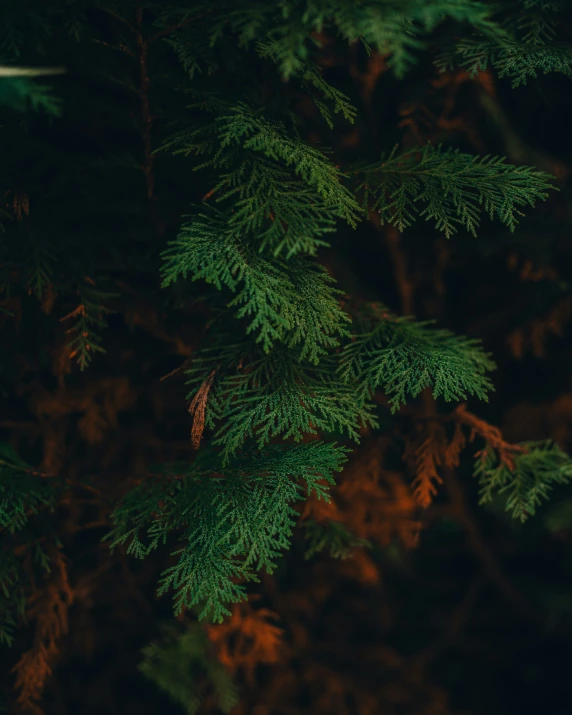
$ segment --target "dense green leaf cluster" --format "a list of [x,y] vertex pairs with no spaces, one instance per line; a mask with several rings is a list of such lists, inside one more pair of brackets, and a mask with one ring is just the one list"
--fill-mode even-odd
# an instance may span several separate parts
[[[205,29],[211,46],[216,46],[228,34],[236,37],[241,48],[247,48],[250,43],[272,37],[273,55],[283,78],[287,79],[304,70],[311,46],[320,43],[312,34],[327,28],[332,30],[347,42],[361,41],[368,47],[374,47],[382,53],[391,55],[390,61],[397,75],[401,77],[416,60],[416,52],[425,47],[427,35],[446,20],[464,23],[492,38],[502,38],[506,35],[493,17],[494,6],[480,0],[372,0],[363,3],[352,0],[281,0],[271,3],[253,1],[238,3],[221,1],[197,3],[191,12],[181,8],[165,10],[159,21],[164,27],[191,16],[208,17]],[[189,67],[195,67],[188,54],[184,54]]]
[[[174,702],[181,706],[188,715],[197,715],[204,698],[205,684],[211,689],[216,697],[218,707],[226,714],[238,703],[238,692],[227,670],[211,652],[210,644],[203,629],[198,624],[188,625],[184,632],[180,632],[170,624],[163,624],[160,639],[145,646],[142,650],[143,659],[139,666],[140,671],[150,680],[167,693]],[[206,681],[202,688],[197,686],[197,682],[202,675]]]
[[356,171],[363,179],[358,189],[364,193],[364,205],[378,211],[383,221],[387,221],[402,231],[409,226],[419,217],[434,221],[436,229],[449,238],[461,226],[475,236],[480,223],[481,212],[487,214],[491,220],[496,218],[514,232],[517,222],[515,214],[523,216],[518,207],[535,205],[536,201],[546,199],[548,189],[554,189],[550,175],[525,166],[506,165],[504,157],[480,157],[461,153],[457,150],[428,146],[413,149],[398,155],[396,149],[376,163],[356,167]]
[[[401,231],[423,217],[448,238],[461,228],[475,235],[483,214],[514,230],[521,208],[545,199],[551,186],[548,175],[526,166],[511,166],[501,157],[479,157],[431,145],[385,154],[378,160],[340,168],[329,150],[305,142],[290,99],[296,91],[311,99],[329,129],[340,116],[352,123],[357,113],[345,94],[325,80],[317,60],[322,30],[384,53],[400,78],[436,34],[448,49],[441,63],[460,61],[472,72],[489,65],[518,83],[542,70],[569,73],[569,48],[554,44],[556,4],[539,0],[507,0],[499,4],[475,0],[211,0],[186,4],[144,2],[146,22],[135,27],[131,0],[61,3],[34,16],[15,10],[2,29],[0,53],[12,68],[20,62],[29,26],[65,28],[70,42],[86,42],[85,75],[141,98],[145,88],[134,85],[130,73],[141,70],[141,35],[155,84],[174,88],[165,109],[171,127],[141,164],[129,149],[99,156],[99,145],[81,157],[58,157],[58,171],[29,178],[37,203],[28,221],[7,221],[0,251],[1,291],[24,290],[43,300],[48,289],[75,302],[67,318],[76,320],[68,347],[82,369],[104,348],[100,337],[112,292],[103,289],[107,275],[123,266],[160,275],[164,289],[174,290],[188,279],[211,285],[219,292],[222,318],[215,316],[186,373],[197,433],[206,431],[218,453],[204,446],[191,464],[163,466],[162,474],[131,490],[113,512],[112,547],[127,542],[129,552],[141,559],[176,534],[183,546],[172,553],[177,562],[163,573],[159,592],[176,591],[176,610],[200,605],[200,617],[221,621],[231,603],[245,599],[244,581],[254,580],[261,567],[271,572],[296,523],[295,503],[314,490],[323,499],[348,451],[332,441],[295,444],[309,434],[359,440],[361,428],[377,428],[373,398],[378,389],[388,395],[392,413],[427,387],[450,402],[472,395],[485,400],[493,385],[485,373],[496,366],[478,342],[366,303],[350,317],[341,303],[342,292],[317,258],[342,219],[353,229],[372,210]],[[519,459],[514,473],[495,463],[492,452],[476,468],[487,500],[494,489],[509,493],[507,507],[522,519],[555,482],[569,477],[565,454],[535,447]],[[168,155],[187,162],[187,172],[205,171],[203,205],[189,194],[185,222],[165,243],[160,227],[151,238],[143,239],[147,213],[138,197],[145,174],[148,198],[153,199],[152,162]],[[12,533],[25,523],[27,511],[50,503],[41,483],[12,457],[1,464],[1,526]],[[29,78],[0,77],[0,101],[16,110],[42,107],[53,114],[56,106]],[[141,132],[141,123],[110,99],[104,110],[118,132]],[[346,534],[323,535],[311,533],[311,552],[329,544],[339,556],[353,540]],[[114,21],[114,42],[94,36],[83,12]],[[16,580],[14,565],[6,561],[0,582],[7,599]],[[28,35],[38,54],[49,40],[50,32]],[[19,115],[10,125],[24,148],[26,131]],[[11,158],[10,172],[35,157],[33,145],[24,157]],[[94,205],[90,189],[95,183],[106,190]],[[164,52],[155,67],[150,47]],[[192,98],[191,105],[176,104],[184,93]],[[460,39],[447,35],[451,26],[463,33]],[[137,198],[122,189],[136,185]],[[53,165],[54,157],[48,151],[42,158]],[[179,690],[178,701],[192,696]]]
[[[50,571],[50,560],[45,549],[46,541],[40,538],[37,527],[29,528],[30,517],[45,508],[53,511],[57,503],[57,496],[53,484],[31,468],[8,444],[0,443],[0,552],[2,556],[0,560],[0,643],[12,644],[14,632],[21,621],[25,621],[26,595],[30,574],[23,569],[22,559],[17,556],[14,549],[16,534],[32,555],[34,564],[38,564],[45,573]],[[48,538],[53,539],[55,535],[51,534]]]
[[454,46],[439,55],[436,61],[437,66],[443,70],[456,65],[462,66],[473,76],[491,66],[498,72],[499,77],[511,78],[513,88],[526,84],[528,80],[536,78],[540,71],[544,74],[558,72],[572,78],[572,48],[566,38],[559,37],[558,28],[559,12],[566,8],[567,3],[559,0],[509,0],[502,3],[503,27],[507,33],[507,37],[500,42],[477,32],[472,36],[459,39]]
[[506,510],[512,512],[513,517],[523,522],[530,516],[533,516],[543,500],[547,500],[554,485],[571,483],[572,479],[572,461],[569,455],[563,452],[559,447],[549,441],[525,442],[520,445],[527,450],[516,457],[514,469],[509,468],[492,449],[488,448],[475,459],[474,473],[479,481],[481,504],[491,503],[494,493],[506,495]]
[[430,386],[434,397],[442,396],[447,401],[467,399],[467,393],[487,401],[487,392],[495,389],[485,372],[496,368],[489,354],[483,351],[479,340],[456,336],[449,331],[428,328],[436,321],[415,322],[408,316],[394,316],[384,305],[370,304],[368,314],[364,309],[360,322],[364,331],[354,336],[354,340],[344,347],[338,370],[342,380],[356,385],[355,398],[361,403],[366,403],[380,386],[386,395],[390,396],[389,403],[392,412],[397,411],[401,405],[406,404],[407,394],[415,397]]
[[346,559],[352,557],[355,548],[362,547],[371,548],[371,543],[366,539],[360,538],[349,532],[343,524],[335,521],[331,521],[325,524],[319,523],[311,519],[304,522],[305,538],[308,543],[304,558],[309,559],[327,549],[331,558]]
[[[330,443],[313,442],[308,445],[289,447],[272,445],[258,452],[250,450],[227,467],[214,455],[203,449],[192,464],[181,464],[164,467],[161,475],[129,492],[111,516],[116,526],[105,538],[112,540],[111,547],[127,542],[129,552],[141,559],[166,541],[173,532],[182,529],[179,540],[185,545],[171,554],[178,557],[177,563],[165,571],[160,583],[159,596],[172,588],[176,593],[176,614],[184,607],[202,606],[198,616],[220,622],[231,613],[225,605],[246,599],[245,585],[239,581],[258,580],[256,572],[263,568],[270,574],[274,571],[276,558],[287,548],[298,513],[292,505],[314,491],[319,499],[330,500],[326,484],[334,484],[333,473],[341,470],[347,450]],[[139,535],[145,528],[150,542],[145,546]]]

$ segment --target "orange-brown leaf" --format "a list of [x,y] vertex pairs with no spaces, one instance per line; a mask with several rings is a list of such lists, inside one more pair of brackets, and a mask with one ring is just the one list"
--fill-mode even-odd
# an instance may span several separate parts
[[221,624],[205,626],[208,637],[215,646],[219,660],[233,672],[243,668],[248,683],[254,688],[255,668],[260,664],[270,664],[279,662],[283,646],[283,629],[271,622],[279,618],[273,611],[263,608],[257,610],[253,609],[250,603],[234,604],[231,618]]

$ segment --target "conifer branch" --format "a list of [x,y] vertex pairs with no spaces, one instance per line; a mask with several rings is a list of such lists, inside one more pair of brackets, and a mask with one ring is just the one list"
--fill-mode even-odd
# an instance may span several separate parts
[[[355,386],[333,381],[332,376],[334,366],[332,357],[321,360],[319,365],[312,366],[300,361],[300,351],[277,346],[269,355],[242,346],[229,347],[221,362],[222,366],[211,387],[205,411],[205,425],[216,429],[213,444],[221,446],[224,460],[228,460],[244,445],[248,438],[254,438],[260,450],[275,437],[300,441],[305,434],[317,434],[317,429],[329,432],[343,432],[358,442],[360,427],[377,424],[372,412],[373,405],[358,403],[355,398]],[[209,357],[209,351],[200,351],[187,373],[192,390],[187,397],[194,397],[212,370],[213,362],[223,356],[219,351]],[[243,363],[246,369],[236,367]]]
[[203,18],[209,14],[210,9],[206,9],[202,12],[193,14],[192,16],[185,18],[179,22],[169,27],[164,28],[148,39],[148,44],[150,45],[160,39],[163,39],[174,33],[178,30],[183,29],[195,22]]
[[172,701],[183,708],[190,715],[199,713],[204,697],[205,683],[200,684],[188,675],[198,669],[205,671],[206,681],[213,688],[218,708],[225,713],[230,713],[238,701],[238,690],[222,661],[216,658],[204,628],[199,624],[186,624],[185,630],[179,629],[172,625],[162,625],[160,638],[141,649],[143,658],[138,669],[150,680],[167,693]]
[[[215,455],[200,452],[193,464],[164,466],[153,481],[148,480],[128,493],[110,516],[116,527],[103,538],[111,541],[110,548],[128,542],[128,552],[142,559],[180,529],[179,541],[186,545],[171,554],[179,557],[176,564],[165,571],[160,583],[159,596],[172,588],[176,591],[176,615],[184,608],[200,607],[199,618],[220,622],[230,613],[225,604],[243,601],[246,597],[243,580],[258,580],[255,572],[264,568],[272,574],[278,554],[288,546],[298,512],[291,505],[304,495],[298,481],[305,482],[307,496],[314,492],[321,498],[330,499],[324,482],[334,484],[332,473],[341,470],[347,449],[319,442],[294,447],[272,445],[255,455],[246,453],[227,466]],[[145,529],[150,541],[146,546],[138,535]]]
[[546,200],[549,189],[560,190],[551,183],[551,175],[523,166],[509,166],[503,157],[478,157],[461,153],[457,150],[428,146],[415,148],[399,155],[396,148],[386,157],[374,164],[355,164],[352,173],[357,174],[361,182],[356,190],[363,193],[363,207],[368,209],[371,196],[371,209],[379,213],[382,223],[387,221],[402,231],[418,217],[434,221],[436,229],[449,238],[461,226],[475,236],[480,223],[481,208],[492,219],[497,218],[513,232],[518,222],[516,215],[522,216],[519,206],[534,206],[537,200]]
[[354,549],[360,547],[371,548],[372,544],[369,540],[357,537],[349,531],[342,523],[335,521],[329,521],[324,525],[310,519],[304,522],[305,531],[304,536],[308,544],[303,557],[307,560],[327,549],[331,557],[337,559],[348,559],[354,555]]
[[105,301],[118,295],[117,293],[106,291],[96,287],[95,281],[86,276],[83,281],[78,283],[79,305],[60,319],[61,323],[75,318],[75,324],[64,332],[73,336],[66,347],[72,351],[68,354],[69,359],[76,358],[81,371],[85,370],[91,362],[95,352],[106,353],[101,344],[101,338],[98,332],[107,327],[106,316],[114,311],[105,305]]
[[516,2],[517,8],[510,2],[501,7],[506,14],[503,23],[507,37],[501,42],[497,42],[477,32],[471,37],[458,40],[455,45],[437,56],[435,64],[442,72],[457,64],[467,70],[472,77],[491,66],[496,70],[500,78],[507,77],[511,78],[513,88],[526,84],[529,79],[535,79],[540,71],[544,74],[559,72],[572,79],[572,49],[568,42],[562,42],[557,39],[560,7],[558,3],[530,0],[524,3]]
[[446,401],[463,398],[466,393],[473,394],[486,401],[488,390],[495,390],[492,383],[485,373],[496,367],[489,354],[483,351],[478,340],[456,336],[447,330],[428,328],[434,321],[413,322],[411,317],[394,317],[382,304],[371,304],[362,311],[359,324],[363,331],[354,336],[354,341],[343,348],[338,373],[344,382],[359,385],[357,396],[361,404],[369,400],[377,388],[381,387],[390,398],[388,402],[393,413],[406,401],[406,394],[416,397],[427,387],[432,387],[434,397],[443,396]]
[[541,615],[518,590],[504,572],[493,553],[481,534],[474,517],[470,512],[464,493],[452,469],[446,467],[443,472],[445,484],[450,495],[455,516],[466,532],[471,548],[482,564],[485,575],[499,590],[509,603],[513,605],[517,611],[533,622],[539,624],[544,623]]
[[48,507],[51,511],[55,508],[56,500],[53,486],[43,478],[44,474],[31,468],[9,445],[0,443],[0,526],[13,534],[22,529],[26,524],[30,515],[37,513],[42,506]]
[[436,468],[442,464],[442,443],[439,439],[440,435],[432,434],[418,446],[416,452],[417,472],[412,484],[413,495],[415,500],[422,508],[426,509],[431,503],[434,497],[437,493],[437,485],[443,484],[443,480]]
[[143,171],[145,176],[147,198],[151,216],[151,220],[156,236],[160,236],[162,232],[157,211],[157,198],[155,194],[155,182],[154,167],[155,157],[153,152],[151,135],[153,124],[153,118],[150,103],[150,80],[148,66],[149,41],[143,35],[143,13],[141,4],[137,2],[136,11],[136,23],[135,36],[140,77],[140,92],[142,127],[142,133],[144,153]]
[[[455,409],[454,414],[455,419],[461,424],[468,426],[471,430],[469,438],[471,442],[478,433],[499,456],[500,461],[508,470],[513,471],[515,467],[515,461],[519,455],[526,453],[526,449],[524,446],[508,444],[503,438],[500,430],[496,427],[468,412],[465,404],[461,404]],[[484,454],[480,452],[476,455],[480,457]]]
[[339,345],[338,336],[350,336],[345,326],[351,320],[340,307],[337,297],[343,292],[331,287],[333,280],[321,266],[305,258],[296,258],[289,262],[267,259],[244,237],[240,238],[235,232],[232,220],[219,211],[210,214],[200,213],[190,222],[184,225],[179,235],[161,255],[164,261],[161,271],[163,277],[162,288],[172,284],[180,277],[185,278],[190,274],[193,280],[203,279],[220,290],[225,286],[236,294],[227,307],[238,307],[236,318],[249,318],[247,333],[257,332],[256,342],[261,344],[266,354],[279,343],[292,347],[302,346],[301,359],[308,359],[317,365],[321,356],[329,354],[327,349]]
[[547,499],[554,485],[571,483],[572,479],[572,458],[549,440],[533,442],[525,442],[520,445],[523,449],[515,458],[512,467],[502,462],[490,445],[475,455],[474,474],[480,485],[480,504],[492,502],[494,493],[506,495],[506,510],[512,512],[512,516],[522,522],[536,513],[536,509]]
[[[40,163],[19,186],[20,172],[31,163],[24,133],[43,146],[49,128],[7,118],[19,141],[7,154],[11,193],[5,192],[0,216],[10,220],[1,248],[2,287],[21,281],[18,311],[28,319],[26,290],[43,301],[35,315],[43,333],[62,286],[78,286],[78,299],[63,318],[73,339],[53,371],[62,389],[57,393],[33,393],[32,408],[40,420],[46,465],[65,443],[66,425],[42,417],[71,416],[82,443],[103,450],[102,464],[114,457],[103,440],[118,411],[134,395],[121,377],[123,398],[76,397],[62,387],[68,357],[76,357],[83,370],[94,351],[104,352],[98,332],[105,326],[106,295],[90,277],[106,271],[135,271],[146,291],[158,271],[184,321],[195,298],[203,303],[206,332],[191,347],[164,327],[166,316],[144,306],[124,313],[129,328],[136,323],[189,360],[179,368],[187,377],[192,460],[162,464],[115,504],[106,540],[141,559],[169,543],[168,566],[161,574],[158,596],[170,591],[181,626],[186,609],[226,627],[208,631],[223,657],[253,680],[256,663],[276,663],[281,634],[271,611],[245,606],[248,582],[258,582],[261,570],[272,575],[302,513],[309,555],[326,550],[342,559],[361,547],[418,544],[420,508],[427,508],[444,482],[452,502],[448,512],[458,518],[486,574],[512,604],[542,623],[503,571],[481,534],[453,469],[460,466],[462,450],[477,436],[485,441],[473,464],[482,504],[504,498],[506,510],[524,522],[555,487],[572,480],[572,459],[550,442],[507,443],[500,430],[460,406],[450,414],[438,415],[433,400],[487,399],[495,364],[479,342],[413,319],[414,293],[398,233],[423,217],[448,238],[461,228],[476,236],[484,214],[514,231],[522,210],[548,197],[553,177],[528,166],[509,166],[502,157],[474,156],[438,145],[396,150],[376,161],[346,167],[308,133],[296,111],[300,99],[324,132],[336,129],[336,116],[353,124],[358,112],[347,95],[323,78],[315,33],[325,32],[378,52],[372,76],[389,66],[400,78],[428,45],[428,34],[445,24],[436,41],[451,42],[450,23],[464,23],[463,33],[448,55],[474,72],[488,65],[519,83],[545,70],[572,76],[569,48],[561,43],[551,1],[503,0],[500,8],[485,0],[283,0],[279,2],[194,0],[192,9],[162,3],[104,1],[92,7],[97,30],[125,35],[127,44],[97,40],[99,55],[77,63],[87,79],[70,105],[70,120],[83,122],[74,138],[82,156],[74,174],[63,151],[63,171]],[[25,585],[31,582],[38,627],[36,643],[17,666],[22,705],[33,707],[46,680],[75,593],[68,580],[63,558],[44,534],[31,538],[34,515],[52,510],[58,501],[53,481],[23,462],[9,447],[0,445],[0,593],[0,640],[10,644],[17,623],[25,616]],[[316,257],[333,245],[340,218],[352,229],[371,212],[375,224],[390,223],[386,236],[404,316],[395,316],[382,303],[365,303],[348,314],[334,279]],[[230,711],[237,700],[236,687],[211,654],[201,626],[176,629],[144,652],[142,672],[190,712],[198,711],[203,693],[188,676],[188,666],[202,668],[222,710]],[[162,237],[157,191],[166,186],[174,219],[189,212],[163,251],[157,240],[139,243],[141,198],[136,181],[129,192],[114,172],[134,167],[145,176],[145,194],[155,239]],[[57,107],[45,89],[32,83],[37,69],[0,67],[0,103],[17,110]],[[77,499],[77,510],[98,505],[103,511],[66,525],[69,535],[104,525],[109,500],[99,491],[93,499]],[[367,437],[372,447],[356,458],[333,506],[328,493],[351,451],[337,442]],[[390,423],[407,424],[405,461],[413,475],[412,485],[382,454],[401,435]],[[15,351],[8,360],[25,356],[21,375],[37,370],[23,390],[44,390],[45,357]],[[167,115],[181,131],[165,138],[153,112],[154,78],[161,77]],[[378,582],[379,566],[363,551],[356,551],[355,571],[364,582]],[[107,57],[137,70],[137,88],[123,68],[96,68],[97,85],[89,76],[96,61]],[[0,39],[0,49],[32,42],[9,26]],[[55,564],[54,579],[36,592],[35,558],[45,571]],[[93,87],[100,112],[88,121],[75,105],[90,104]],[[160,149],[178,155],[159,182]],[[150,614],[150,606],[139,594],[122,558],[123,573],[132,594]],[[99,141],[113,145],[98,164],[90,154]],[[567,303],[550,320],[560,330],[569,316]],[[131,145],[142,144],[142,161],[112,143]],[[515,24],[500,22],[498,15],[521,6]],[[244,625],[256,630],[252,652],[246,653]],[[119,84],[122,100],[102,86],[101,77]],[[204,185],[189,182],[190,173],[205,169]],[[185,107],[171,88],[190,94],[192,103]],[[424,415],[410,401],[420,396],[429,408]],[[397,421],[384,409],[408,411]],[[45,146],[42,160],[53,161],[53,148]],[[224,648],[225,638],[236,638],[237,649]],[[91,224],[79,238],[73,234],[83,222]],[[189,455],[189,443],[169,445]],[[466,611],[469,597],[457,614],[456,627]],[[333,266],[351,255],[342,248]],[[73,505],[71,490],[60,503]]]

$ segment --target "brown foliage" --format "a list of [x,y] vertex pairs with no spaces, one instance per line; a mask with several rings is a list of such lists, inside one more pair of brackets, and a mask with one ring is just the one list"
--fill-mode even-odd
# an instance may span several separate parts
[[513,330],[507,337],[507,345],[515,358],[520,359],[529,351],[537,358],[545,357],[547,339],[551,334],[562,338],[566,326],[569,322],[572,315],[572,297],[566,297],[556,303],[544,317],[531,320],[527,326]]
[[253,609],[251,602],[259,600],[260,596],[256,594],[250,597],[250,602],[235,604],[232,610],[232,616],[220,625],[209,625],[205,627],[209,638],[215,646],[219,660],[234,674],[241,668],[249,685],[254,688],[255,680],[255,670],[259,664],[273,664],[279,661],[284,648],[282,640],[283,629],[271,622],[278,620],[279,616],[268,608]]
[[[525,453],[526,449],[521,446],[508,443],[503,438],[500,429],[487,423],[483,420],[468,412],[465,405],[461,404],[453,411],[456,418],[460,423],[469,427],[471,431],[469,437],[469,441],[473,441],[476,435],[480,436],[486,441],[488,445],[498,453],[499,460],[503,464],[510,470],[514,470],[515,466],[514,460],[517,455]],[[474,456],[484,456],[484,450],[479,450]]]
[[363,453],[357,453],[346,471],[337,492],[343,505],[343,522],[352,533],[360,537],[387,547],[395,538],[404,545],[410,547],[416,544],[420,525],[415,516],[417,509],[409,487],[405,481],[402,473],[386,469],[383,463],[383,448],[386,440],[373,439]]
[[75,598],[69,583],[65,556],[55,547],[50,555],[52,560],[52,573],[43,588],[33,590],[29,598],[28,619],[36,621],[36,629],[33,646],[23,654],[12,670],[16,673],[16,689],[20,691],[17,702],[22,709],[31,711],[35,715],[43,715],[44,711],[37,702],[41,699],[45,685],[52,672],[53,663],[59,651],[58,642],[68,631],[68,610]]
[[194,449],[199,449],[201,438],[204,430],[205,412],[209,392],[216,373],[214,369],[203,383],[197,392],[190,404],[188,410],[193,417],[193,422],[191,436],[192,445]]

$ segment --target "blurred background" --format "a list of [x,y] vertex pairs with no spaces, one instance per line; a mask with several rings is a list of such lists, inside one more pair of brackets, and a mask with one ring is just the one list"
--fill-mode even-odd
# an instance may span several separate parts
[[[4,553],[16,554],[25,577],[28,624],[15,629],[11,646],[2,642],[2,688],[6,712],[54,715],[143,715],[179,713],[201,693],[200,713],[217,713],[227,697],[236,715],[506,715],[525,711],[564,715],[571,711],[568,677],[572,640],[572,489],[559,486],[536,515],[521,525],[498,503],[480,507],[472,461],[495,426],[507,443],[551,438],[568,454],[572,449],[571,211],[572,97],[570,78],[553,72],[515,88],[488,70],[472,78],[461,69],[438,73],[427,51],[402,81],[395,78],[384,57],[324,34],[320,60],[326,80],[347,94],[359,111],[353,126],[338,117],[330,131],[310,101],[264,68],[257,88],[270,110],[285,91],[303,121],[299,131],[308,142],[333,147],[336,163],[377,158],[396,144],[403,148],[442,143],[468,153],[501,155],[555,175],[559,190],[525,214],[514,234],[484,216],[478,238],[461,232],[447,240],[422,219],[401,234],[372,216],[355,230],[341,225],[319,258],[349,295],[359,300],[384,302],[394,313],[432,320],[458,334],[481,339],[497,364],[489,403],[469,399],[465,410],[479,419],[474,441],[465,441],[454,469],[414,456],[415,440],[453,439],[454,407],[424,394],[392,417],[379,394],[380,431],[364,434],[334,489],[334,504],[300,504],[301,523],[275,574],[248,588],[253,596],[220,626],[199,625],[191,611],[174,620],[171,596],[156,597],[157,581],[170,559],[167,547],[141,561],[102,544],[112,505],[155,464],[193,457],[183,371],[179,370],[203,336],[209,312],[196,300],[205,286],[190,283],[167,292],[159,288],[158,253],[176,234],[188,205],[207,193],[204,177],[190,172],[191,159],[148,153],[169,135],[169,120],[180,116],[189,100],[173,87],[185,77],[169,47],[159,43],[149,52],[148,95],[154,124],[146,130],[138,57],[110,50],[122,31],[111,15],[89,8],[78,44],[63,26],[54,28],[40,55],[30,35],[22,64],[66,65],[70,71],[48,81],[62,102],[61,117],[3,110],[0,137],[4,210],[12,216],[2,255],[10,289],[2,294],[0,438],[44,474],[59,475],[67,484],[54,515],[42,509],[30,520],[27,533],[53,566],[44,574],[16,536],[4,535]],[[66,333],[79,302],[98,304],[103,295],[107,308],[100,352],[83,372],[69,356]],[[421,511],[412,498],[411,482],[421,471],[435,469],[443,480],[430,507]],[[148,644],[157,643],[166,657],[148,678],[140,667]],[[304,555],[312,535],[330,546],[307,559]],[[78,269],[88,278],[74,284]],[[232,71],[221,62],[219,75]]]

